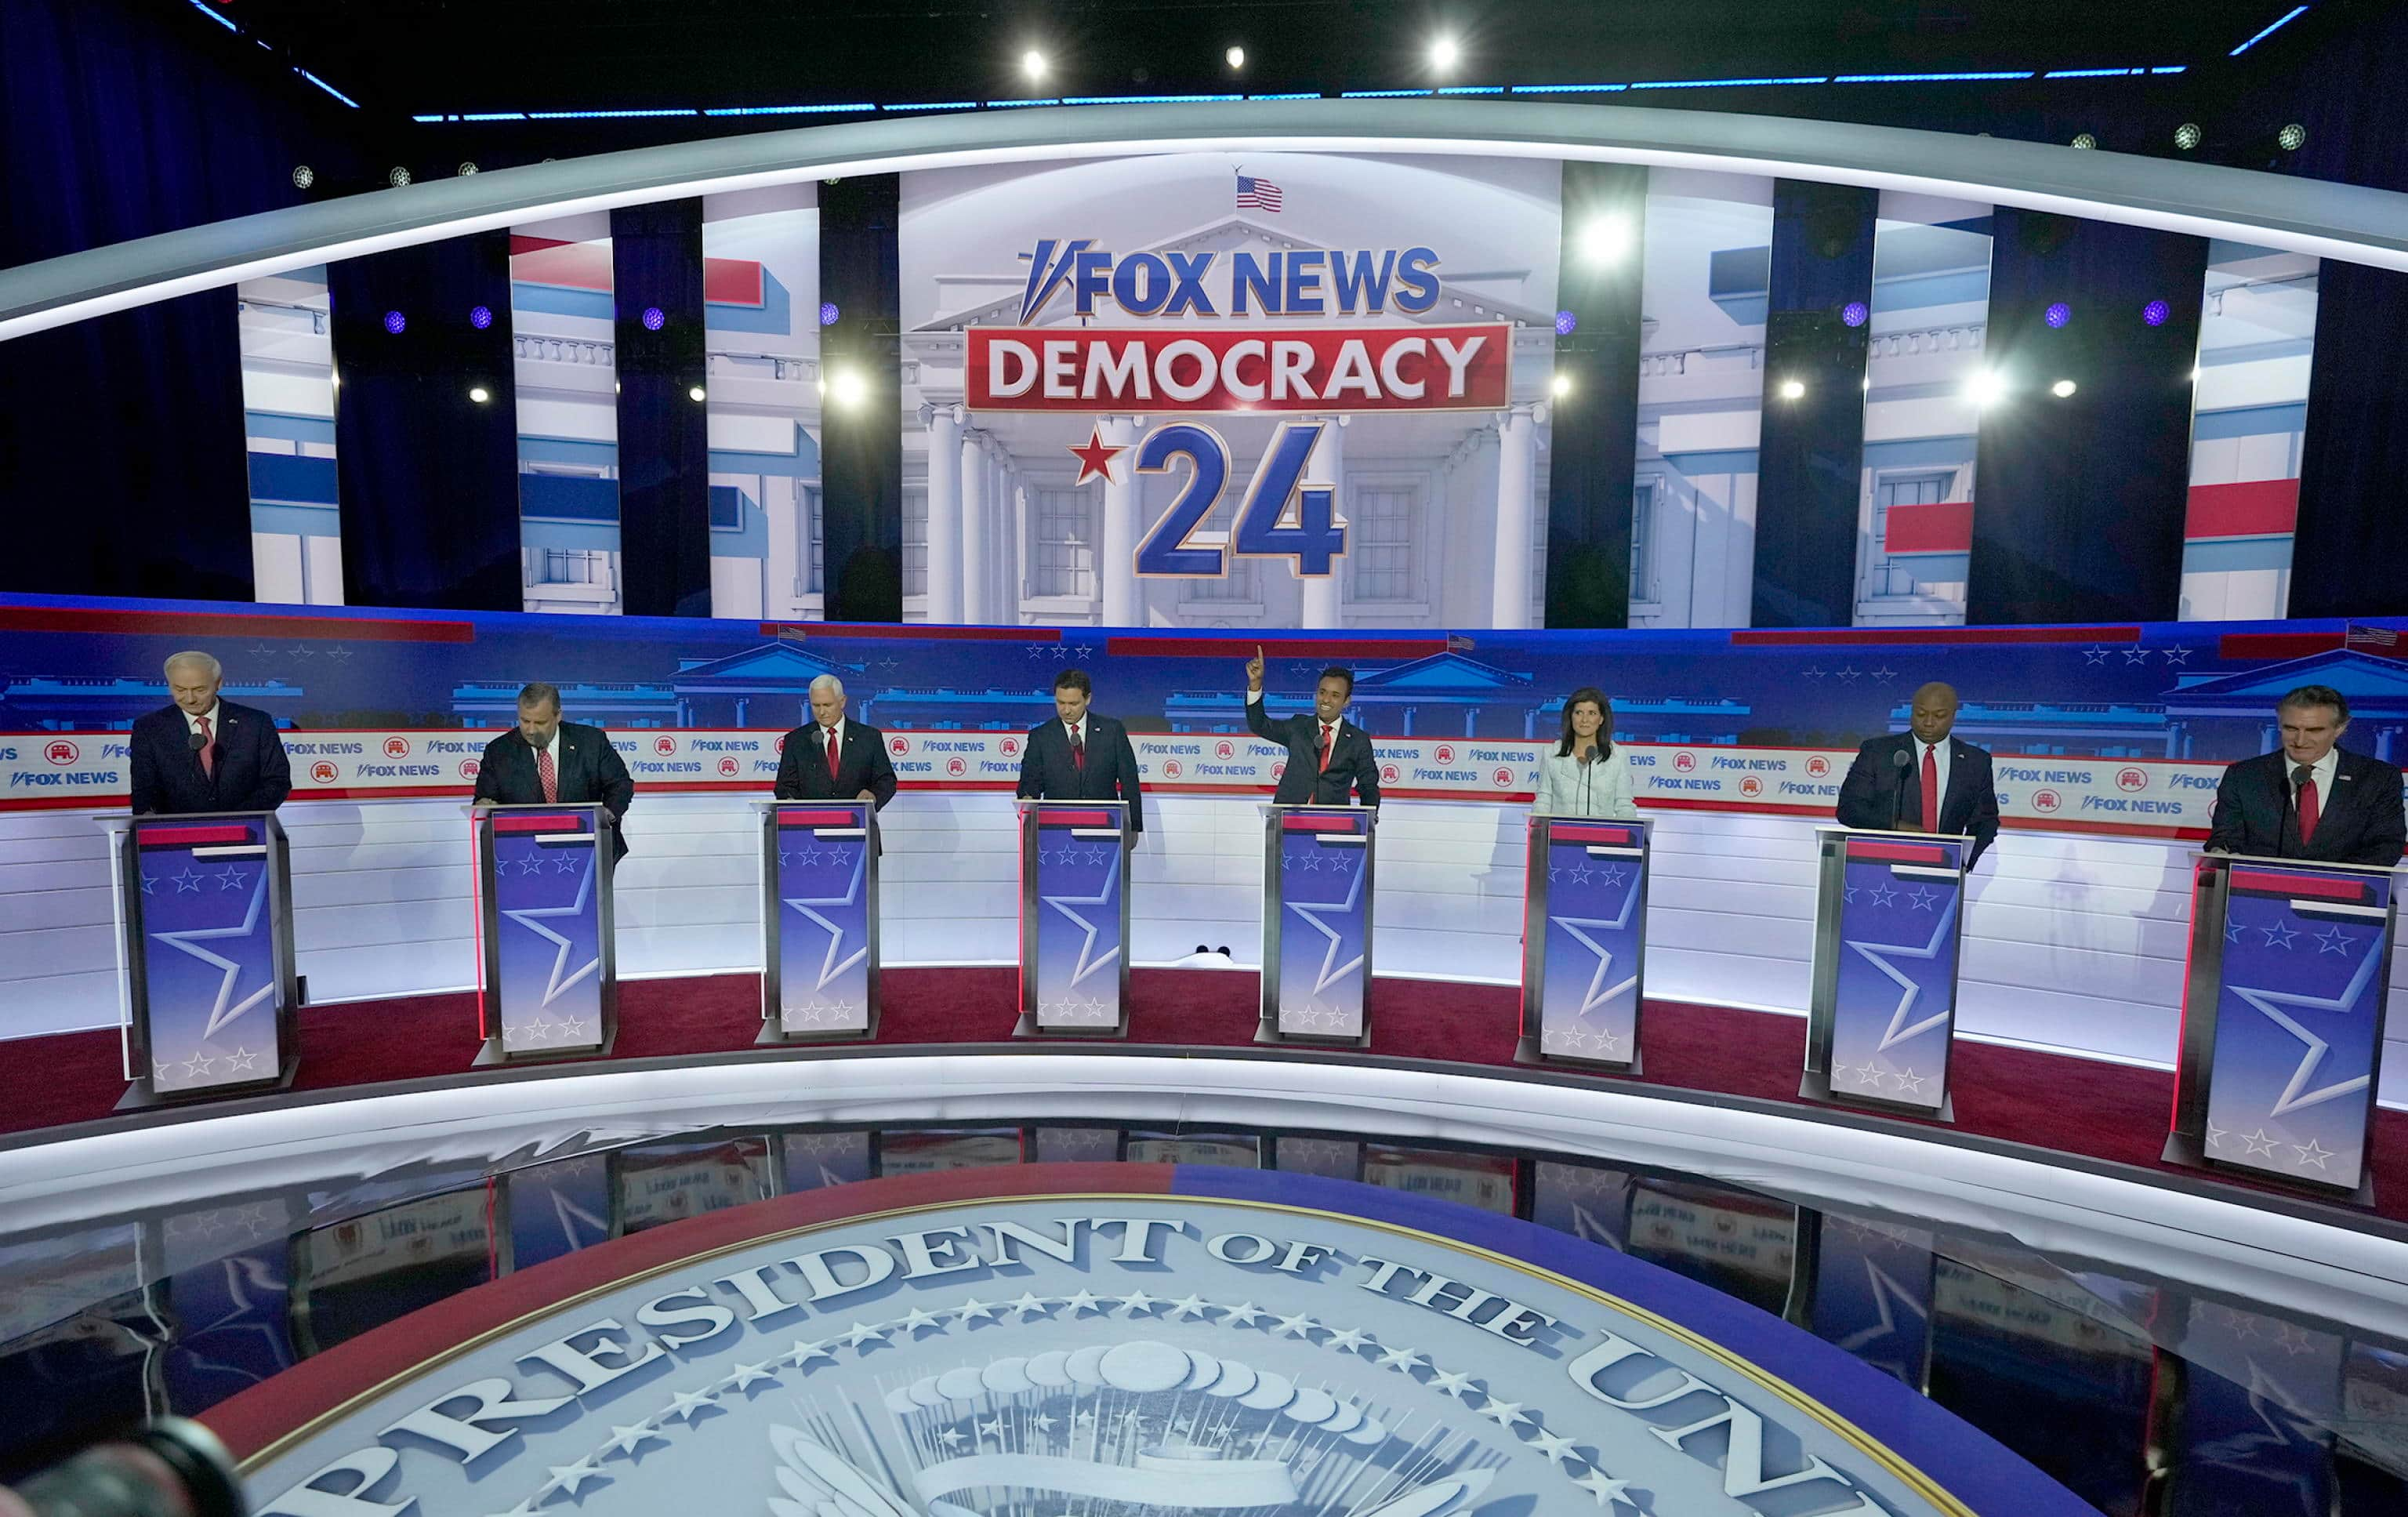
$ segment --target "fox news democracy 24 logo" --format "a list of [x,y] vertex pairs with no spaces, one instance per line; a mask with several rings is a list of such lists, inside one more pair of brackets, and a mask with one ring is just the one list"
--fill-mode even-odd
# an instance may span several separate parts
[[[2039,826],[2089,823],[2144,832],[2204,831],[2223,764],[1998,755],[1993,761],[2002,816]],[[1823,815],[1834,808],[1853,751],[1622,744],[1639,801],[1699,809]],[[466,794],[491,733],[424,729],[291,732],[283,737],[295,775],[295,798]],[[1512,801],[1529,797],[1547,741],[1375,737],[1381,783],[1411,796]],[[0,809],[122,803],[130,783],[128,751],[122,737],[22,734],[0,737]],[[757,791],[775,781],[781,735],[755,730],[638,730],[612,734],[636,784],[698,790]],[[1142,780],[1189,792],[1267,793],[1276,782],[1285,750],[1249,736],[1132,734]],[[889,759],[906,788],[1001,790],[1017,781],[1025,741],[1023,733],[887,732]]]
[[[717,1510],[784,1517],[1124,1517],[1212,1511],[1297,1517],[1529,1517],[1575,1511],[1693,1517],[2060,1517],[2085,1509],[2014,1456],[1834,1347],[1699,1286],[1565,1234],[1342,1181],[1240,1174],[1166,1181],[1201,1194],[1146,1194],[1134,1175],[1098,1194],[1101,1166],[1038,1166],[996,1196],[959,1198],[993,1176],[883,1182],[788,1197],[593,1249],[432,1309],[270,1381],[206,1415],[239,1453],[261,1517],[477,1517],[566,1510],[600,1517],[688,1511],[702,1490]],[[1898,1451],[1948,1453],[1945,1476],[1917,1467]],[[832,1209],[891,1209],[814,1227]]]

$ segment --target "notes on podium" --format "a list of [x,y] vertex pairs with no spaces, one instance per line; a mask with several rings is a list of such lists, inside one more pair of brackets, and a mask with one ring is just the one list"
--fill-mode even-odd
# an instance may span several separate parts
[[1274,804],[1267,809],[1262,995],[1257,1043],[1316,1042],[1368,1048],[1370,1039],[1369,993],[1371,962],[1375,808]]
[[2388,868],[2204,853],[2195,863],[2191,935],[2177,1055],[2177,1089],[2165,1162],[2244,1172],[2371,1207],[2373,1202],[2369,1157],[2393,949],[2398,872]]
[[1973,843],[1964,836],[1860,830],[1828,824],[1816,828],[1819,873],[1809,1035],[1800,1099],[1907,1112],[1938,1121],[1954,1121],[1947,1082],[1953,1035],[1965,871]]
[[762,923],[764,938],[763,1029],[755,1043],[870,1039],[876,1036],[880,1010],[879,856],[875,804],[858,801],[762,801]]
[[1574,1063],[1637,1076],[1641,1072],[1640,1028],[1646,926],[1647,866],[1651,822],[1555,816],[1531,816],[1526,877],[1522,1028],[1515,1062],[1522,1064]]
[[606,805],[591,803],[473,807],[479,909],[480,1031],[485,1040],[473,1066],[609,1052],[616,1038],[616,995],[611,884],[613,819]]
[[1017,800],[1020,835],[1019,1018],[1014,1036],[1125,1037],[1128,1031],[1128,905],[1125,802]]
[[101,818],[112,833],[123,1068],[130,1084],[117,1109],[135,1109],[167,1102],[252,1093],[290,1085],[297,1067],[296,1013],[301,997],[293,945],[289,853],[286,837],[274,811]]

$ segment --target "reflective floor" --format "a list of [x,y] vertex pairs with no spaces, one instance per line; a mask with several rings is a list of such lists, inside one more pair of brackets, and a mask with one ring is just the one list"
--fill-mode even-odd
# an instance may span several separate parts
[[2408,1346],[2331,1321],[2290,1314],[2164,1278],[1952,1228],[1832,1209],[1687,1175],[1499,1149],[1409,1145],[1361,1134],[1066,1124],[719,1129],[605,1144],[577,1131],[500,1164],[419,1165],[372,1178],[232,1194],[0,1239],[0,1483],[151,1414],[197,1412],[307,1357],[449,1295],[604,1240],[776,1195],[898,1175],[1054,1161],[1155,1162],[1268,1168],[1353,1179],[1521,1217],[1613,1247],[1779,1315],[1925,1393],[2111,1514],[2408,1513]]

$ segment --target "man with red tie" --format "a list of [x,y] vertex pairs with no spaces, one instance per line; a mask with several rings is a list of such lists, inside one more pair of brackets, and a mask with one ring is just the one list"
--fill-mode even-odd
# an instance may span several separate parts
[[1246,716],[1250,730],[1262,738],[1285,744],[1289,753],[1274,791],[1274,804],[1360,805],[1376,808],[1381,802],[1377,759],[1368,734],[1343,718],[1354,683],[1350,670],[1333,666],[1323,671],[1316,685],[1313,711],[1276,722],[1266,712],[1263,689],[1264,661],[1260,649],[1247,664]]
[[898,786],[880,729],[846,719],[847,695],[839,679],[824,674],[811,681],[808,694],[812,722],[786,734],[774,794],[779,800],[866,800],[882,809],[894,796]]
[[137,815],[274,810],[288,797],[292,787],[289,759],[272,719],[266,712],[220,699],[222,673],[219,660],[206,652],[188,650],[166,659],[164,673],[174,704],[137,719],[129,736],[132,811]]
[[550,683],[530,682],[518,694],[516,728],[493,739],[483,751],[473,794],[478,806],[601,802],[611,815],[612,865],[628,851],[620,823],[631,802],[634,789],[630,775],[607,733],[599,727],[564,722],[559,690]]
[[2330,687],[2311,685],[2290,691],[2276,708],[2282,749],[2229,766],[2219,785],[2207,847],[2210,852],[2389,867],[2399,864],[2408,841],[2408,813],[2403,813],[2401,770],[2387,763],[2337,747],[2350,721],[2346,698]]
[[1058,720],[1043,723],[1028,732],[1016,794],[1024,799],[1122,801],[1127,805],[1125,846],[1134,848],[1143,825],[1140,770],[1126,729],[1120,721],[1091,712],[1092,682],[1085,671],[1071,669],[1059,673],[1054,685]]
[[1909,731],[1864,741],[1841,788],[1836,820],[1850,827],[1971,836],[1974,845],[1965,866],[1969,871],[1995,839],[2000,823],[1989,751],[1950,737],[1960,704],[1953,687],[1936,680],[1920,687],[1912,698]]

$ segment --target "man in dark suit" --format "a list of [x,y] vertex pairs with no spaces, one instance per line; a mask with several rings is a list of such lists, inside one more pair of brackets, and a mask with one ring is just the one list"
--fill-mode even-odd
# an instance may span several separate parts
[[1342,717],[1354,685],[1351,671],[1335,666],[1324,670],[1317,682],[1313,713],[1274,722],[1265,710],[1263,693],[1264,660],[1260,649],[1247,665],[1246,715],[1250,730],[1262,738],[1285,744],[1289,753],[1273,797],[1276,804],[1361,805],[1377,808],[1380,798],[1377,759],[1368,735]]
[[[1965,867],[1970,871],[1997,837],[2000,816],[1990,752],[1949,736],[1960,704],[1951,686],[1937,681],[1922,685],[1912,699],[1909,732],[1870,738],[1862,744],[1841,788],[1836,820],[1850,827],[1971,836],[1974,844]],[[1936,824],[1925,819],[1936,813]]]
[[2333,688],[2311,685],[2292,690],[2277,706],[2282,749],[2229,766],[2218,787],[2206,849],[2212,852],[2389,867],[2400,863],[2408,841],[2408,816],[2403,816],[2401,770],[2389,764],[2336,747],[2350,720],[2346,699]]
[[483,753],[473,794],[478,806],[601,802],[611,815],[612,865],[628,851],[620,823],[632,801],[634,785],[624,764],[603,728],[564,722],[558,689],[550,683],[535,682],[524,685],[518,697],[516,728],[491,740]]
[[896,794],[897,782],[880,729],[846,719],[847,695],[841,681],[832,675],[823,675],[812,680],[808,693],[812,723],[786,734],[774,795],[781,800],[867,800],[882,810]]
[[1027,737],[1016,794],[1027,799],[1122,801],[1127,805],[1125,846],[1133,849],[1142,829],[1141,791],[1139,767],[1124,723],[1089,711],[1093,683],[1083,671],[1072,669],[1058,674],[1054,689],[1058,720],[1032,728]]
[[131,809],[135,814],[184,814],[276,809],[288,796],[292,787],[289,759],[271,717],[266,712],[220,700],[222,670],[218,660],[204,651],[178,651],[165,662],[165,676],[174,704],[136,720],[130,734]]

